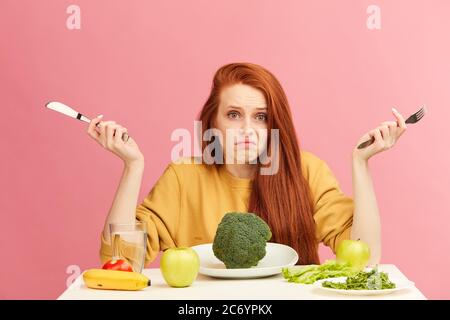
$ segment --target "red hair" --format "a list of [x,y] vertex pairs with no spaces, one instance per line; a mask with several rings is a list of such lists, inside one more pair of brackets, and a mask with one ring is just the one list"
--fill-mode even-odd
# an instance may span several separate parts
[[[315,222],[313,218],[313,205],[309,186],[302,173],[300,150],[287,98],[279,82],[272,73],[259,65],[248,63],[233,63],[222,66],[215,74],[210,94],[200,113],[199,119],[202,123],[202,136],[206,130],[211,128],[218,111],[221,90],[227,86],[240,83],[254,87],[263,93],[267,104],[268,143],[267,150],[270,151],[270,129],[279,129],[279,139],[278,172],[273,175],[261,175],[259,170],[253,181],[252,189],[249,203],[249,212],[253,212],[262,218],[270,226],[273,235],[271,241],[288,245],[294,248],[299,256],[298,264],[319,264],[318,251]],[[207,144],[203,141],[203,150]]]

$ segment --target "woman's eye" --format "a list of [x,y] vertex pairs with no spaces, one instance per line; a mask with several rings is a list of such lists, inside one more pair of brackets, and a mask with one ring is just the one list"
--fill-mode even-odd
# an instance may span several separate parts
[[229,118],[232,119],[238,119],[239,117],[239,113],[235,112],[229,112],[228,115]]
[[259,121],[266,121],[267,119],[267,115],[263,113],[259,113],[261,114],[257,114],[256,119]]

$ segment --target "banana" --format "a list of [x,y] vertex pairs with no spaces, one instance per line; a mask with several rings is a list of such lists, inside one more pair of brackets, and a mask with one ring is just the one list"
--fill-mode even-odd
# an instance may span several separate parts
[[124,271],[109,270],[101,269],[89,269],[83,273],[83,279],[87,287],[95,289],[122,290],[140,290],[147,287],[151,285],[151,280],[144,275],[140,273]]

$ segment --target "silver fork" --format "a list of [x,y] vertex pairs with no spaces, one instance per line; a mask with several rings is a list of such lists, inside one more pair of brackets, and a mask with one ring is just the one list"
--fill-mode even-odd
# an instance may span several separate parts
[[[424,106],[421,108],[415,113],[408,117],[405,123],[409,124],[413,124],[416,123],[423,118],[427,111],[426,107]],[[372,144],[375,140],[375,139],[373,136],[372,138],[362,143],[358,146],[358,149],[362,149]]]

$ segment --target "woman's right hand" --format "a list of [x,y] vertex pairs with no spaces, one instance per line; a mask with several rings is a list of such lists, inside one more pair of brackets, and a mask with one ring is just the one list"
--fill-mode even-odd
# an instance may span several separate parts
[[[123,133],[127,132],[127,129],[113,121],[101,121],[102,115],[91,120],[88,127],[87,132],[91,137],[106,149],[113,153],[123,160],[125,164],[131,164],[137,162],[144,162],[144,157],[133,138],[129,137],[127,142],[122,141],[122,137]],[[95,126],[99,123],[99,127]]]

